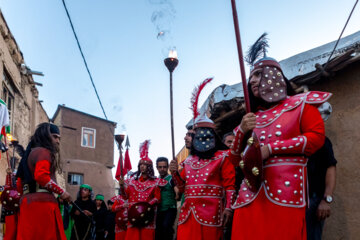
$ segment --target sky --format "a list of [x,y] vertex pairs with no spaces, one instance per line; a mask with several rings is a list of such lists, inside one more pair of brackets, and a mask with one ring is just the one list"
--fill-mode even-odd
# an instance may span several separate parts
[[[218,85],[225,84],[231,85],[241,82],[230,0],[65,0],[68,9],[99,94],[109,120],[117,122],[116,134],[123,133],[128,134],[130,141],[130,157],[134,171],[139,159],[139,144],[147,139],[151,140],[149,155],[154,162],[159,155],[171,158],[169,83],[169,73],[163,62],[170,49],[177,48],[179,63],[173,74],[175,148],[177,153],[184,145],[185,125],[191,119],[190,98],[194,87],[207,77],[214,77],[212,83],[207,85],[200,97],[200,103],[204,102],[207,97]],[[44,72],[44,77],[34,76],[34,80],[43,84],[39,89],[39,100],[43,100],[43,106],[51,119],[59,104],[100,117],[104,117],[82,60],[61,0],[0,0],[0,7],[10,29],[23,53],[26,65],[33,70]],[[237,0],[237,5],[242,42],[244,52],[264,32],[268,33],[270,47],[268,55],[280,61],[299,53],[322,45],[337,39],[356,0],[311,0],[296,1],[274,0]],[[351,34],[360,30],[360,6],[357,6],[343,36]],[[114,149],[114,163],[117,164],[118,152]]]

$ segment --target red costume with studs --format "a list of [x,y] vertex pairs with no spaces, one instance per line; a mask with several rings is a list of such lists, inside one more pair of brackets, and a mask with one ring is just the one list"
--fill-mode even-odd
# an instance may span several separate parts
[[[185,201],[181,209],[178,222],[178,239],[187,239],[191,236],[195,239],[220,239],[222,235],[222,219],[224,208],[230,209],[235,197],[235,174],[234,167],[228,159],[229,151],[217,151],[211,159],[199,159],[199,157],[190,155],[182,164],[183,169],[180,173],[181,181],[185,184],[183,188],[185,196]],[[174,181],[179,182],[179,179]],[[198,231],[195,230],[197,227]]]
[[20,202],[20,211],[18,223],[17,240],[27,239],[57,239],[66,240],[61,214],[56,200],[53,193],[62,195],[65,191],[55,183],[55,170],[51,169],[52,161],[50,151],[44,148],[39,147],[32,150],[27,160],[30,171],[33,175],[33,178],[36,182],[35,191],[29,190],[30,186],[24,186],[24,194]]
[[[128,207],[130,212],[133,206],[138,203],[148,203],[155,208],[158,203],[159,203],[161,198],[161,194],[159,186],[165,186],[168,182],[165,180],[150,176],[149,177],[149,173],[147,179],[144,179],[142,175],[138,176],[131,177],[127,182],[125,190],[124,198],[128,200]],[[137,218],[142,218],[146,214],[146,211],[137,216],[133,217],[129,214],[126,235],[125,240],[151,240],[155,239],[155,220],[153,217],[144,227],[136,227],[131,223],[138,220]],[[152,161],[148,156],[148,152],[149,140],[146,140],[140,147],[140,164],[147,164],[148,166],[152,165]]]
[[[256,112],[257,122],[254,130],[260,141],[260,145],[268,145],[270,152],[270,157],[263,162],[263,183],[257,192],[250,191],[246,183],[242,182],[236,202],[233,206],[235,210],[233,224],[232,239],[306,239],[305,210],[307,196],[306,192],[307,180],[306,170],[307,156],[312,154],[324,144],[324,125],[319,112],[313,105],[319,105],[327,100],[332,94],[321,92],[310,92],[286,98],[273,108]],[[239,142],[243,141],[243,135],[241,128],[237,128],[236,134]],[[256,232],[252,224],[263,231]],[[240,157],[233,164],[239,164]]]
[[[320,114],[316,107],[329,99],[331,93],[319,92],[309,92],[291,96],[291,86],[284,76],[280,64],[274,59],[266,56],[267,39],[264,33],[248,51],[247,61],[252,65],[249,84],[249,92],[251,107],[256,116],[256,123],[253,131],[259,141],[250,139],[246,140],[240,124],[235,130],[235,139],[230,156],[235,166],[240,165],[245,175],[244,181],[241,185],[237,199],[233,206],[234,214],[232,232],[232,240],[249,239],[263,240],[274,239],[306,240],[305,210],[307,194],[307,178],[306,171],[307,157],[313,154],[324,144],[325,136],[324,124]],[[253,146],[257,147],[262,152],[253,156],[247,154],[247,150]],[[251,163],[258,163],[260,158],[260,165],[252,167]],[[244,145],[248,145],[242,155],[241,152]],[[268,149],[269,156],[265,158],[261,154],[267,154]],[[259,183],[259,186],[254,187],[254,183]],[[261,51],[263,56],[260,60],[256,60],[261,56]],[[252,179],[255,175],[256,181]]]
[[124,240],[126,236],[126,232],[127,228],[126,224],[128,220],[128,209],[125,205],[127,204],[127,200],[124,199],[121,195],[117,195],[111,199],[114,203],[112,207],[112,211],[116,213],[116,217],[115,222],[116,222],[115,229],[115,240]]
[[[177,240],[198,239],[217,240],[222,238],[223,230],[222,223],[224,208],[231,212],[231,206],[234,201],[235,195],[235,170],[232,164],[228,159],[229,151],[215,151],[211,158],[201,158],[196,155],[191,155],[181,163],[182,169],[180,173],[173,173],[173,178],[180,191],[184,192],[185,200],[181,208],[178,223]],[[197,104],[199,95],[204,86],[213,79],[207,79],[193,92],[192,106],[194,113],[194,128],[195,134],[192,144],[194,149],[196,144],[206,149],[213,145],[215,150],[220,148],[210,139],[217,137],[208,135],[203,139],[200,134],[210,134],[215,127],[213,122],[207,117],[205,113],[200,115],[197,111]],[[200,142],[196,143],[196,139],[198,133]]]

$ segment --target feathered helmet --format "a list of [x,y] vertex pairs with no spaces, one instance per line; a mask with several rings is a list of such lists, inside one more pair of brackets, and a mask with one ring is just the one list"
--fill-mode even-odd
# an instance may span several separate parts
[[140,150],[139,148],[140,154],[140,163],[152,164],[152,160],[148,157],[148,151],[150,143],[150,140],[145,140],[144,142],[140,144]]
[[268,44],[267,33],[263,33],[260,37],[250,48],[245,59],[247,63],[251,65],[250,79],[255,74],[261,73],[261,78],[259,88],[260,97],[267,102],[277,102],[286,98],[287,94],[287,87],[280,64],[273,58],[266,56]]
[[205,112],[204,112],[200,114],[198,109],[198,105],[199,97],[201,92],[207,84],[213,80],[213,78],[207,78],[198,86],[193,90],[191,101],[191,109],[193,112],[193,129],[201,127],[205,127],[214,129],[215,127],[214,122],[210,119],[207,116]]

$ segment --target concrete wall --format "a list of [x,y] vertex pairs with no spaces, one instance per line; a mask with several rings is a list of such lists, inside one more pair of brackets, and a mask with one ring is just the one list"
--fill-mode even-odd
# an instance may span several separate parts
[[[83,179],[84,183],[89,184],[93,187],[94,194],[103,194],[106,200],[114,196],[114,187],[111,169],[114,165],[113,161],[114,155],[114,139],[113,135],[115,126],[110,122],[76,111],[70,109],[65,107],[59,106],[60,111],[57,111],[54,122],[62,126],[74,128],[76,130],[72,130],[68,128],[61,128],[61,160],[63,168],[65,180],[67,181],[68,173],[76,173],[85,175]],[[82,127],[92,128],[96,130],[96,137],[95,148],[81,147]],[[75,199],[80,185],[74,185],[66,184],[66,189]]]
[[337,183],[334,196],[334,201],[331,205],[332,210],[332,214],[330,218],[326,220],[324,230],[324,235],[323,239],[335,240],[356,239],[360,239],[360,210],[359,206],[360,192],[360,163],[359,159],[360,153],[360,148],[358,145],[360,142],[360,132],[359,128],[360,116],[360,61],[337,73],[333,78],[321,81],[317,84],[310,87],[311,90],[319,90],[331,92],[335,95],[329,100],[333,108],[333,112],[329,120],[325,123],[327,136],[332,140],[335,156],[338,161],[337,170]]

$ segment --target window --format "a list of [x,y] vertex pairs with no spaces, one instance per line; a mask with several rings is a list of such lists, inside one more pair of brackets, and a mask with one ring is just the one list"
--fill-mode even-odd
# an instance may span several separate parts
[[83,174],[73,173],[68,173],[68,184],[73,185],[82,185],[83,183]]
[[[12,124],[12,120],[14,104],[14,99],[13,88],[11,87],[12,81],[10,76],[7,72],[5,68],[4,67],[3,76],[3,84],[2,99],[6,104],[8,109],[9,117],[10,124]],[[11,126],[12,132],[13,130],[13,126]]]
[[96,132],[96,130],[94,129],[82,127],[82,135],[81,146],[85,147],[94,148],[95,148]]

